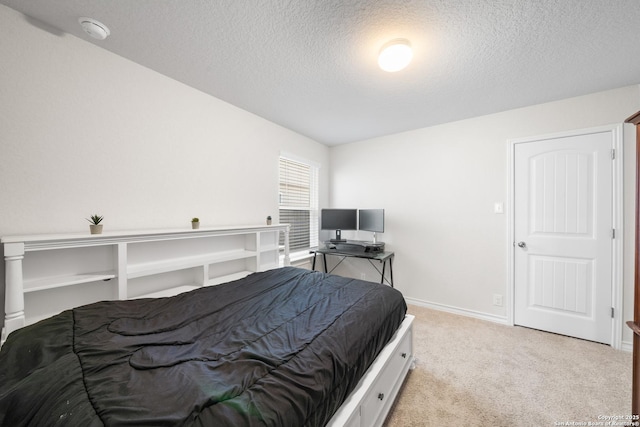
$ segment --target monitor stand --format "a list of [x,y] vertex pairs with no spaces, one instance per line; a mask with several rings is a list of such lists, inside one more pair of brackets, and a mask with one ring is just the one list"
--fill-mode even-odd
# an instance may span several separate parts
[[341,234],[341,230],[337,229],[336,232],[336,238],[334,239],[330,239],[330,242],[335,243],[347,242],[346,241],[346,239],[342,239]]

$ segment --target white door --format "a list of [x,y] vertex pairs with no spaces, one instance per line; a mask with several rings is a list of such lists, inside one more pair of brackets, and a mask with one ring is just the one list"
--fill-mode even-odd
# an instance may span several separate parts
[[612,152],[613,144],[611,132],[596,132],[514,144],[514,272],[515,288],[514,324],[609,344],[612,336],[612,281],[613,177]]

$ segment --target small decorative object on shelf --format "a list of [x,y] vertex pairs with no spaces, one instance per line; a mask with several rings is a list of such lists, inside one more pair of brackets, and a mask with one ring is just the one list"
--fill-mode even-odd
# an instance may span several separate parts
[[271,216],[267,216],[266,220],[266,224],[269,225],[273,224],[272,223],[272,218]]
[[86,219],[91,223],[90,226],[90,230],[91,234],[102,234],[103,224],[100,224],[104,217],[96,214]]
[[191,220],[192,225],[192,229],[199,229],[200,221],[199,223],[199,218],[195,217]]

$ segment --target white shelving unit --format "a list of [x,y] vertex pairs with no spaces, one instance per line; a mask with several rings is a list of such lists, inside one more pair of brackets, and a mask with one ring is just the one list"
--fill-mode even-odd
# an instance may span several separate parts
[[289,224],[280,225],[190,229],[120,231],[97,235],[74,234],[8,236],[0,239],[4,247],[6,280],[5,285],[5,320],[0,344],[4,343],[10,332],[79,305],[107,299],[135,299],[149,297],[167,297],[205,286],[211,286],[242,278],[253,272],[279,267],[279,235],[284,232],[285,254],[284,265],[289,265]]

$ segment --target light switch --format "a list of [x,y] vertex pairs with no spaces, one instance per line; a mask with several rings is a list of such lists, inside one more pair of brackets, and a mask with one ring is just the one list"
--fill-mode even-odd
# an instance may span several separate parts
[[498,202],[494,203],[494,213],[499,214],[503,214],[504,212],[504,204],[501,202]]

